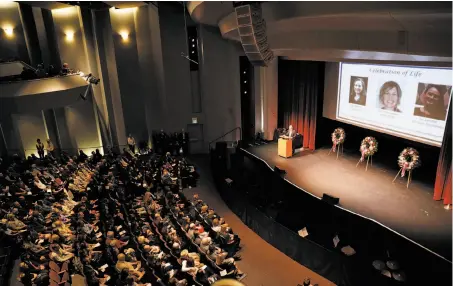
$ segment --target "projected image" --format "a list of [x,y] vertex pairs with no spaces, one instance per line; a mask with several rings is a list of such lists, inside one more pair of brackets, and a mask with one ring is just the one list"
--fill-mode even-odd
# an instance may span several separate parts
[[450,92],[451,86],[431,84],[419,83],[418,87],[416,107],[414,109],[414,116],[418,116],[423,117],[444,121],[446,116],[448,105],[450,98]]
[[336,115],[336,120],[400,137],[436,146],[441,146],[445,129],[447,112],[451,98],[452,80],[452,68],[446,68],[391,65],[368,64],[340,63]]
[[367,77],[362,77],[352,76],[351,79],[350,90],[349,103],[365,106],[366,104],[367,87],[368,79]]
[[402,91],[400,86],[397,82],[393,81],[387,81],[380,87],[379,94],[379,105],[378,107],[384,110],[392,111],[397,112],[403,112],[398,108],[401,103]]

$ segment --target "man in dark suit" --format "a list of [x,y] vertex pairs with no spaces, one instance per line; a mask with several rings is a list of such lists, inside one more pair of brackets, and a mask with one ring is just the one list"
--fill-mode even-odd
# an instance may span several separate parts
[[[295,138],[297,134],[296,130],[294,130],[292,125],[289,125],[288,131],[283,135],[280,137],[285,139],[294,141],[294,137]],[[295,145],[293,141],[292,148],[292,154],[294,154],[295,149]]]
[[168,136],[167,135],[162,128],[161,131],[159,135],[158,134],[159,145],[158,147],[161,152],[161,154],[165,154],[167,151],[167,147],[168,143],[167,140]]

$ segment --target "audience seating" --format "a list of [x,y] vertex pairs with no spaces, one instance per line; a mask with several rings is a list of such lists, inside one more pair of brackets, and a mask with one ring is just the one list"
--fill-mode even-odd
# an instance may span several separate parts
[[[234,261],[241,258],[237,255],[240,240],[217,214],[195,195],[193,203],[184,196],[183,188],[196,186],[198,175],[194,167],[181,157],[155,154],[137,155],[128,150],[118,156],[109,151],[105,156],[95,153],[91,158],[82,153],[77,157],[70,157],[64,154],[57,159],[47,156],[42,159],[32,156],[24,160],[16,156],[0,162],[1,229],[5,233],[6,247],[0,249],[0,284],[4,283],[6,273],[11,273],[11,246],[20,249],[20,275],[16,278],[25,285],[70,285],[76,280],[81,279],[88,285],[186,285],[209,285],[223,277],[242,279],[245,275],[237,267]],[[223,222],[222,228],[213,229],[213,219]]]

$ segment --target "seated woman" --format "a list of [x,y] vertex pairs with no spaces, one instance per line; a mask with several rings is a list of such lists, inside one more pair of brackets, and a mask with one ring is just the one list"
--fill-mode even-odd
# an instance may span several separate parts
[[185,272],[193,276],[196,276],[198,269],[199,268],[195,267],[195,263],[193,259],[189,255],[188,251],[187,250],[183,250],[181,253],[181,266],[182,264],[181,271],[184,272]]
[[51,242],[52,242],[49,247],[49,250],[55,252],[60,252],[60,248],[61,249],[67,252],[73,252],[73,248],[71,243],[71,245],[62,243],[59,236],[55,234],[54,233],[51,237]]
[[215,258],[215,264],[224,269],[229,273],[229,272],[234,271],[236,276],[236,279],[241,280],[245,277],[245,273],[239,270],[234,260],[234,258],[227,258],[228,254],[228,253],[224,252],[219,248],[215,248],[213,255]]
[[63,248],[59,247],[56,248],[58,249],[56,252],[52,251],[49,255],[50,259],[55,260],[53,261],[63,262],[68,261],[68,260],[73,258],[74,256],[74,254],[68,251],[63,250]]
[[217,232],[220,232],[221,228],[221,226],[218,219],[216,217],[212,222],[212,228],[215,232],[219,233]]
[[56,230],[60,236],[61,236],[66,239],[67,239],[74,234],[73,233],[69,227],[64,224],[63,224],[61,220],[58,220],[54,222],[52,226],[53,226],[54,230]]
[[108,231],[107,233],[106,244],[110,245],[118,249],[120,249],[128,244],[128,242],[127,237],[126,237],[122,239],[116,239],[113,231]]
[[144,271],[140,269],[142,263],[138,262],[127,262],[124,254],[119,254],[117,258],[118,258],[118,260],[115,267],[120,272],[125,269],[127,269],[131,275],[135,276],[136,277],[138,281],[142,278],[145,273]]
[[16,233],[18,232],[25,231],[25,229],[27,226],[21,221],[17,219],[14,215],[14,214],[11,214],[11,213],[6,216],[7,220],[6,226],[12,233]]

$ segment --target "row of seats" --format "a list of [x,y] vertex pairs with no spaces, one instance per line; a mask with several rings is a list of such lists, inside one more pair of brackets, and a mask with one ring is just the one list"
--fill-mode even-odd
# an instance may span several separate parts
[[5,285],[9,276],[8,274],[11,273],[11,247],[1,247],[0,250],[0,285]]
[[[127,149],[121,156],[95,156],[88,158],[53,157],[20,159],[16,157],[6,162],[0,161],[1,213],[1,225],[9,244],[20,247],[21,257],[19,281],[26,285],[71,285],[79,282],[91,285],[208,285],[223,277],[241,278],[245,276],[237,267],[234,262],[238,248],[226,250],[227,246],[210,226],[203,212],[215,213],[203,205],[199,209],[184,197],[182,190],[187,187],[195,187],[198,175],[194,167],[182,159],[177,159],[169,155],[136,155]],[[5,250],[0,256],[1,280],[11,260],[9,252]],[[202,250],[200,244],[202,239],[214,241],[218,252],[211,256],[208,249]],[[204,227],[209,230],[193,234],[196,225],[200,230]],[[181,223],[181,213],[187,215],[185,223]],[[239,242],[236,235],[231,234],[232,241]],[[228,229],[223,225],[223,232]]]

